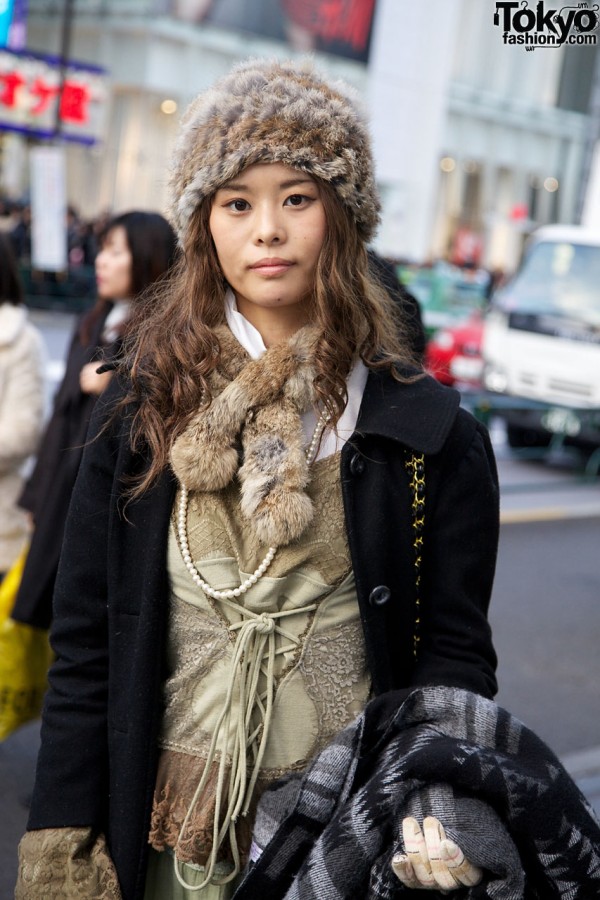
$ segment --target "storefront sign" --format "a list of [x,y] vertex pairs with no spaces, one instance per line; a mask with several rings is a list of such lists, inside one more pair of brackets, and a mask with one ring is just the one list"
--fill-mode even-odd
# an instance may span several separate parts
[[107,91],[106,72],[98,67],[70,62],[63,72],[57,59],[27,52],[16,52],[0,47],[0,130],[16,131],[40,138],[53,138],[59,133],[62,138],[87,144],[93,144],[102,137]]
[[283,0],[282,6],[289,19],[291,36],[295,29],[302,29],[305,34],[312,37],[314,49],[319,49],[339,55],[348,56],[364,61],[368,59],[369,44],[375,5],[375,0],[301,0]]
[[[293,49],[302,52],[319,51],[367,62],[373,21],[375,12],[376,0],[279,0],[278,4],[269,0],[180,0],[169,0],[169,8],[175,17],[198,25],[208,24],[244,32],[271,39],[286,41]],[[156,0],[158,10],[164,9],[164,0]]]

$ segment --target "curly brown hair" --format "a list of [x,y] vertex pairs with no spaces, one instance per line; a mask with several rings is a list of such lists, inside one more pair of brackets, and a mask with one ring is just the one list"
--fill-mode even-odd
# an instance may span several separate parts
[[[126,342],[121,368],[128,378],[131,387],[121,406],[136,404],[132,422],[132,443],[134,450],[148,448],[149,466],[131,488],[131,497],[139,496],[168,465],[170,449],[175,438],[183,431],[195,412],[212,401],[208,379],[220,362],[220,346],[213,329],[225,323],[225,293],[227,288],[208,226],[213,198],[206,198],[199,206],[190,221],[183,252],[171,278],[153,288],[137,311]],[[329,412],[334,427],[347,403],[346,378],[357,355],[371,369],[388,369],[395,378],[401,378],[398,369],[417,366],[398,308],[370,270],[366,248],[353,219],[328,183],[318,182],[327,222],[326,235],[317,266],[314,289],[309,301],[310,321],[321,329],[314,360],[317,373],[314,384],[318,405]]]

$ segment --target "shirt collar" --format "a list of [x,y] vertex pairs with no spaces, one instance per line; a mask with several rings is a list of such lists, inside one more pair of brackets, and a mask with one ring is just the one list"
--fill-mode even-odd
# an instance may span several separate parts
[[238,311],[234,294],[231,288],[228,288],[225,297],[225,311],[227,323],[232,333],[243,348],[247,351],[251,358],[256,359],[260,357],[266,350],[265,344],[259,331]]

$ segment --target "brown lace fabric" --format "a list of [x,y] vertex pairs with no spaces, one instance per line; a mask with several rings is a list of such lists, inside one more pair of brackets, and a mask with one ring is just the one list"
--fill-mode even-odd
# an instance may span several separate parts
[[[150,843],[158,852],[173,847],[177,844],[188,806],[204,767],[200,760],[175,751],[165,750],[161,755],[157,777],[150,831]],[[180,860],[187,863],[206,859],[211,850],[213,837],[212,829],[215,806],[216,763],[212,768],[207,794],[208,799],[191,819],[178,844],[177,855]],[[276,774],[271,773],[258,781],[249,815],[238,820],[237,833],[242,855],[242,865],[246,864],[252,837],[252,828],[255,812],[261,795]],[[231,856],[225,844],[219,859],[231,862]]]
[[19,845],[19,864],[18,879],[15,891],[15,900],[122,900],[117,875],[102,834],[94,837],[91,828],[58,828],[26,832]]

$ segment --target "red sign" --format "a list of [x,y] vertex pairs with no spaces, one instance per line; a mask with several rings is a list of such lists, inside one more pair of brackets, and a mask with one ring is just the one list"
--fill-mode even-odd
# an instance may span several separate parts
[[365,55],[368,46],[375,4],[375,0],[283,0],[283,7],[292,22],[319,38],[326,44],[348,44],[354,51]]
[[51,137],[55,135],[57,120],[60,124],[60,135],[68,139],[92,144],[101,137],[106,101],[106,74],[95,67],[71,64],[63,74],[57,61],[30,53],[15,53],[3,48],[0,51],[0,129],[20,131],[42,137]]
[[[376,0],[272,0],[170,0],[171,13],[178,18],[198,25],[206,23],[222,28],[251,33],[268,38],[287,42],[295,51],[304,52],[319,51],[353,59],[368,62],[371,33],[375,12]],[[165,1],[156,0],[157,8],[162,10]]]

